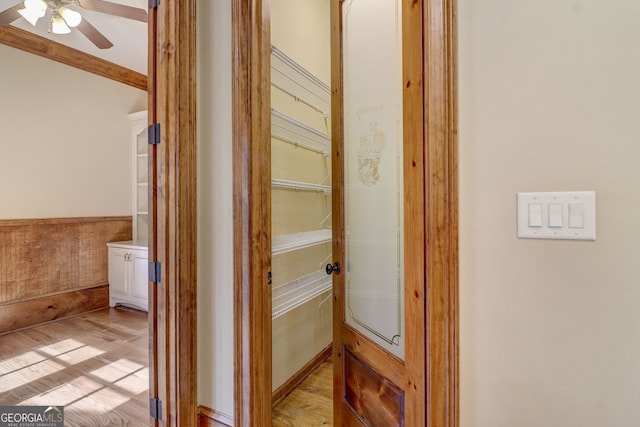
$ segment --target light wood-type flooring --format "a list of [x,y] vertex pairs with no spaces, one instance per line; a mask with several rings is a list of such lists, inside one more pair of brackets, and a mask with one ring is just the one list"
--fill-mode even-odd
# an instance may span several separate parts
[[124,308],[110,308],[0,336],[0,405],[29,405],[64,406],[65,426],[91,427],[104,426],[147,426],[149,422],[148,371],[148,332],[147,313]]
[[273,410],[272,427],[296,426],[301,427],[326,426],[333,426],[333,415],[332,396],[333,392],[332,367],[331,361],[323,363],[290,394],[283,399]]

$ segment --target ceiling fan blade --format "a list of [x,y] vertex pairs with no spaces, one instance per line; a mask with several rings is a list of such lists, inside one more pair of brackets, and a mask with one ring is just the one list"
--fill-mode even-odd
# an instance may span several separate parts
[[76,28],[85,36],[97,47],[100,49],[106,49],[110,48],[114,45],[101,33],[91,24],[84,18]]
[[144,9],[134,7],[115,3],[103,0],[79,0],[78,3],[81,7],[89,10],[112,15],[147,23],[148,21],[148,15],[146,10]]
[[22,1],[14,6],[1,12],[0,13],[0,26],[8,25],[19,18],[20,18],[19,10],[24,8]]

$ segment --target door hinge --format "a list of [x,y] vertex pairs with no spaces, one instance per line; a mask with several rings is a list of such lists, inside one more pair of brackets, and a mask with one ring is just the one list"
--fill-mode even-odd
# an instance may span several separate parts
[[272,273],[270,270],[267,274],[267,285],[271,286],[272,284]]
[[149,0],[149,9],[157,9],[160,3],[160,0]]
[[162,420],[162,401],[156,398],[151,398],[150,401],[150,416],[154,419],[158,420]]
[[161,263],[159,262],[149,262],[149,281],[157,283],[161,281]]
[[149,125],[148,130],[148,143],[151,145],[156,145],[160,143],[161,136],[161,132],[160,123],[154,123]]

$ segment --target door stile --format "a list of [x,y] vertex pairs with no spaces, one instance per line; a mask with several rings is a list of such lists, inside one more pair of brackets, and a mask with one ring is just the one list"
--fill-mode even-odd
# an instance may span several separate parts
[[406,379],[404,384],[406,397],[405,418],[406,426],[424,426],[427,418],[425,401],[427,397],[426,390],[426,282],[425,243],[427,239],[424,222],[426,211],[424,192],[425,184],[425,131],[423,43],[423,1],[405,0],[403,4],[403,76],[402,83],[403,87],[404,157],[403,171],[405,178],[404,184],[405,280],[404,298],[405,304],[404,320],[406,328],[405,367]]
[[[149,351],[149,398],[153,399],[158,397],[159,391],[164,385],[164,375],[159,375],[158,345],[161,337],[158,336],[158,304],[157,288],[154,283],[149,282],[148,287]],[[157,145],[148,145],[148,180],[149,184],[148,205],[149,224],[148,239],[149,260],[157,260],[158,213],[157,194],[158,175],[157,168]],[[148,14],[148,75],[147,79],[148,103],[148,124],[155,123],[157,119],[157,83],[156,78],[157,56],[156,52],[158,44],[157,35],[157,10],[149,7]],[[158,427],[158,420],[150,416],[150,426]]]
[[[331,104],[332,148],[331,152],[332,160],[331,176],[332,188],[332,228],[333,238],[332,249],[333,259],[341,261],[345,259],[344,240],[344,235],[340,221],[344,216],[344,187],[343,170],[341,165],[343,144],[342,137],[344,130],[343,107],[343,94],[342,85],[343,79],[342,56],[341,52],[343,31],[340,0],[331,0],[330,10],[331,36]],[[332,321],[333,341],[332,361],[333,365],[333,420],[334,426],[339,426],[347,425],[342,409],[344,382],[342,324],[344,317],[344,274],[333,276],[333,317]]]

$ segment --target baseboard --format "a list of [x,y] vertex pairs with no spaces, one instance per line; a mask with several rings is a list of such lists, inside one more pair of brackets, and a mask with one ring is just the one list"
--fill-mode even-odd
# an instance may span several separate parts
[[203,406],[198,406],[198,423],[199,427],[234,427],[234,419],[224,414],[210,408]]
[[75,291],[70,291],[19,302],[0,305],[0,334],[6,333],[43,323],[76,315],[108,307],[109,295],[109,289],[108,285],[94,287]]
[[[294,390],[301,383],[319,366],[331,357],[332,353],[332,344],[330,344],[290,378],[290,379],[273,392],[272,399],[274,407],[280,401]],[[234,422],[233,418],[205,406],[198,406],[198,423],[199,427],[234,427]]]
[[272,397],[272,406],[276,406],[279,402],[292,392],[297,387],[318,367],[324,362],[330,358],[332,354],[332,344],[329,345],[305,365],[288,380],[274,391]]

